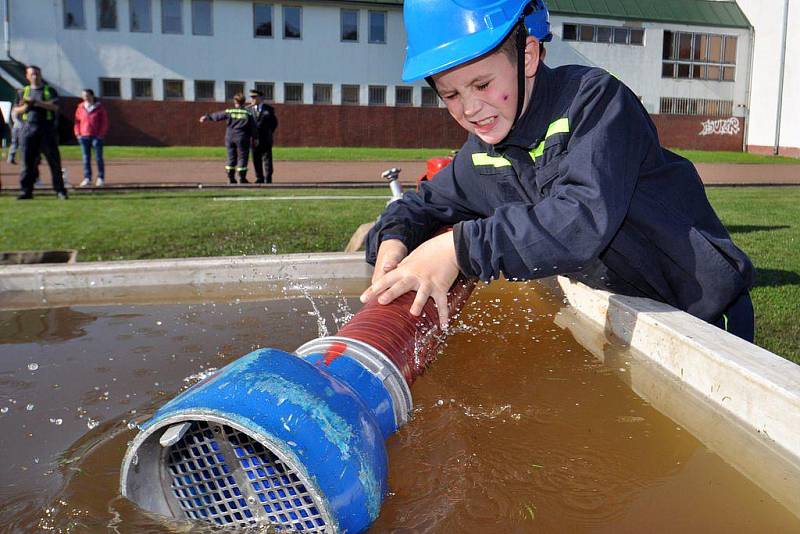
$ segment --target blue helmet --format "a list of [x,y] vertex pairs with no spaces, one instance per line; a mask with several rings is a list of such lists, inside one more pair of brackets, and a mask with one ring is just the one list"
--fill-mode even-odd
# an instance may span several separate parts
[[496,48],[522,18],[529,34],[541,41],[550,41],[552,37],[549,24],[549,13],[543,0],[407,0],[404,5],[404,18],[408,41],[402,79],[407,82],[425,78],[476,58]]

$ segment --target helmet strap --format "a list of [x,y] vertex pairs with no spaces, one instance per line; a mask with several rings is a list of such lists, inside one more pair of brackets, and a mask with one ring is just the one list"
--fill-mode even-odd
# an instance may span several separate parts
[[527,38],[527,32],[523,23],[521,23],[515,29],[516,44],[517,52],[517,82],[518,87],[517,102],[517,110],[512,128],[516,126],[519,119],[522,113],[525,97],[525,53]]
[[437,94],[438,96],[438,90],[437,90],[433,76],[428,76],[424,78],[427,83]]

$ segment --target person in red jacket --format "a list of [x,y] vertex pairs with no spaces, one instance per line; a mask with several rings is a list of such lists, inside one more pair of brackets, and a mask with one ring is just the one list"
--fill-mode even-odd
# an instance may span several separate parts
[[105,178],[103,152],[103,140],[107,133],[109,124],[106,111],[101,102],[96,99],[93,91],[87,88],[83,90],[82,95],[83,100],[76,109],[74,121],[74,133],[79,142],[82,152],[84,171],[84,178],[79,187],[90,186],[92,177],[91,160],[91,153],[94,148],[97,167],[97,178],[95,185],[99,187],[104,185]]

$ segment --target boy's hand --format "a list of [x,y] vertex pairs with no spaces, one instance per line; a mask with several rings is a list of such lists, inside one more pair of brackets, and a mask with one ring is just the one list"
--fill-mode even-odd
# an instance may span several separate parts
[[379,304],[388,304],[398,297],[414,289],[417,293],[409,312],[419,317],[428,298],[433,298],[438,310],[441,329],[446,328],[449,318],[447,294],[459,272],[452,232],[446,232],[427,241],[402,260],[398,266],[374,280],[372,284],[361,296],[362,302],[367,302],[377,295]]
[[388,272],[395,269],[399,264],[408,254],[407,248],[399,239],[389,239],[382,242],[379,247],[371,283],[375,283],[379,279]]

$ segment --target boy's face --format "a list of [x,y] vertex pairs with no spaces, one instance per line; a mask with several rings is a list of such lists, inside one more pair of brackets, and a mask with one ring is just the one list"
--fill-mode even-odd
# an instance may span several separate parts
[[[490,144],[497,144],[507,136],[513,126],[517,107],[517,69],[504,52],[500,51],[464,64],[434,76],[436,87],[452,117],[465,129]],[[526,97],[523,110],[527,107],[527,99],[539,61],[539,43],[534,37],[528,37],[525,55]]]

